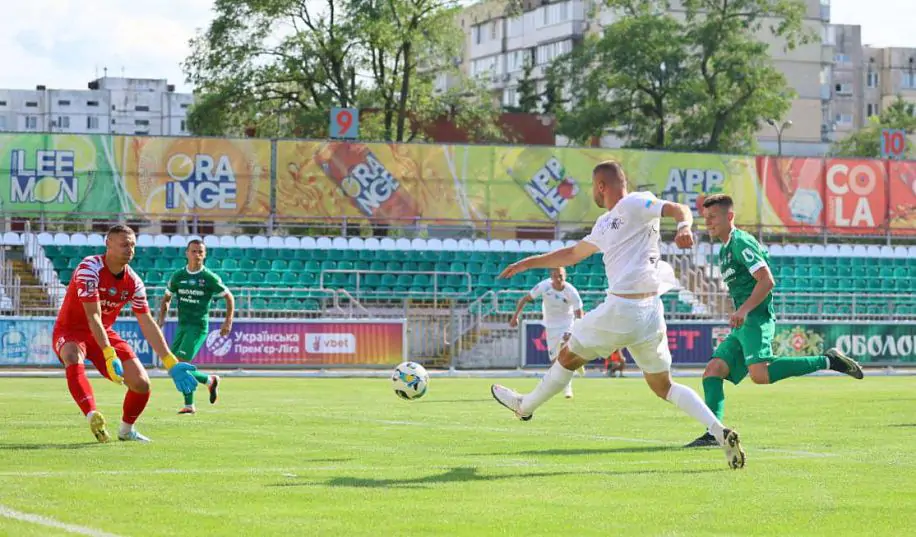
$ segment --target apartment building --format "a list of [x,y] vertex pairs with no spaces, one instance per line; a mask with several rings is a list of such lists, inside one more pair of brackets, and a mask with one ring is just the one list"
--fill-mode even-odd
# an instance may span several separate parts
[[188,136],[186,119],[188,110],[194,101],[193,95],[174,92],[175,88],[164,79],[143,79],[110,77],[106,76],[89,82],[86,90],[50,89],[40,84],[33,90],[0,89],[0,131],[107,134]]
[[[516,106],[518,102],[517,83],[522,74],[525,59],[530,58],[534,66],[532,76],[537,82],[539,92],[543,94],[545,70],[554,58],[572,50],[588,33],[597,32],[614,21],[617,15],[612,11],[602,8],[595,10],[592,0],[525,0],[523,15],[507,17],[505,0],[491,0],[469,6],[460,15],[459,22],[466,34],[466,46],[461,65],[463,73],[473,76],[487,75],[496,100],[505,106]],[[822,40],[785,51],[785,43],[765,30],[771,21],[763,21],[763,29],[758,38],[769,45],[775,66],[784,74],[797,93],[787,117],[793,124],[782,133],[783,148],[796,154],[823,154],[827,148],[829,125],[832,119],[829,103],[831,96],[831,74],[834,58],[833,41],[828,33],[829,0],[806,0],[805,26]],[[760,145],[776,151],[777,135],[774,129],[766,124],[759,134]],[[685,13],[678,2],[673,1],[671,11],[676,17]],[[601,145],[618,146],[623,142],[607,136]],[[448,86],[448,78],[444,75],[437,80],[440,90]]]

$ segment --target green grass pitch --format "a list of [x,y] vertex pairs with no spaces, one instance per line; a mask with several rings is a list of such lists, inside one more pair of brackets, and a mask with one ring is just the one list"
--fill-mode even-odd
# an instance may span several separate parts
[[[702,432],[694,421],[652,395],[640,379],[575,378],[575,400],[556,398],[538,410],[532,422],[520,422],[489,397],[490,380],[433,378],[426,398],[410,403],[396,398],[387,379],[224,378],[219,404],[210,407],[200,391],[197,416],[177,416],[181,399],[167,379],[154,379],[154,395],[138,427],[154,444],[95,444],[62,379],[0,379],[0,535],[23,536],[92,535],[99,536],[408,536],[429,535],[504,536],[619,535],[684,536],[741,535],[907,535],[916,533],[916,388],[914,377],[872,377],[859,382],[843,377],[793,379],[773,386],[727,386],[726,422],[740,430],[749,457],[745,470],[730,471],[720,449],[686,450],[678,447]],[[94,378],[99,407],[112,425],[118,423],[123,389]],[[530,378],[498,381],[527,392],[538,382]],[[681,380],[699,390],[699,378]]]

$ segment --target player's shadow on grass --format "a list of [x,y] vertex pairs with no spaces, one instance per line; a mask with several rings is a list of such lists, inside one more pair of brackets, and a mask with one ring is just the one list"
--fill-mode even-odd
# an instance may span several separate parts
[[84,443],[65,443],[61,444],[43,443],[23,444],[25,443],[0,443],[0,450],[71,450],[89,448],[95,447],[101,444],[97,442],[86,442]]
[[541,450],[530,450],[514,452],[483,453],[477,454],[471,454],[471,456],[497,456],[518,455],[541,456],[551,455],[558,456],[573,456],[607,454],[636,453],[649,453],[669,451],[679,451],[683,449],[679,446],[628,446],[626,447],[590,448],[583,448],[563,449],[557,448]]
[[437,400],[424,400],[416,401],[413,403],[422,404],[450,403],[463,403],[486,402],[491,402],[493,398],[477,398],[473,399],[459,399]]
[[916,428],[916,423],[909,423],[907,424],[893,424],[889,425],[889,427],[902,428]]
[[290,482],[270,485],[276,487],[327,486],[332,487],[371,488],[425,488],[429,485],[460,482],[493,481],[509,479],[522,479],[546,477],[569,476],[579,474],[616,476],[662,474],[676,473],[683,474],[693,474],[719,472],[723,469],[683,469],[679,470],[647,469],[627,471],[572,472],[566,471],[540,472],[533,472],[514,474],[480,475],[477,467],[455,467],[443,473],[416,478],[404,479],[383,479],[348,477],[336,477],[324,482]]

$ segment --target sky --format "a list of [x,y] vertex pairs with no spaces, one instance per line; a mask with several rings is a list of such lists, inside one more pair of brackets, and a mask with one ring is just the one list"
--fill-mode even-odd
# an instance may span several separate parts
[[[181,92],[191,91],[180,65],[189,53],[188,41],[211,21],[213,0],[151,0],[144,2],[133,0],[4,0],[2,14],[4,32],[0,32],[0,47],[4,68],[0,73],[0,88],[29,89],[39,84],[61,89],[84,89],[89,81],[104,74],[103,69],[107,66],[109,75],[142,78],[166,78]],[[863,25],[863,43],[878,46],[916,46],[916,35],[913,31],[913,23],[916,19],[916,0],[832,0],[831,19],[834,23]]]

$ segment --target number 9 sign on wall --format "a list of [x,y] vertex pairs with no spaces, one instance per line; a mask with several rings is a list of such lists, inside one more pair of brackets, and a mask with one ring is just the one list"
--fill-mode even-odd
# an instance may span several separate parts
[[346,108],[332,107],[330,115],[330,126],[329,131],[331,139],[348,139],[353,140],[358,138],[359,122],[359,110],[356,108]]
[[881,136],[881,150],[882,158],[893,159],[901,159],[905,158],[906,150],[906,131],[901,129],[882,129]]

